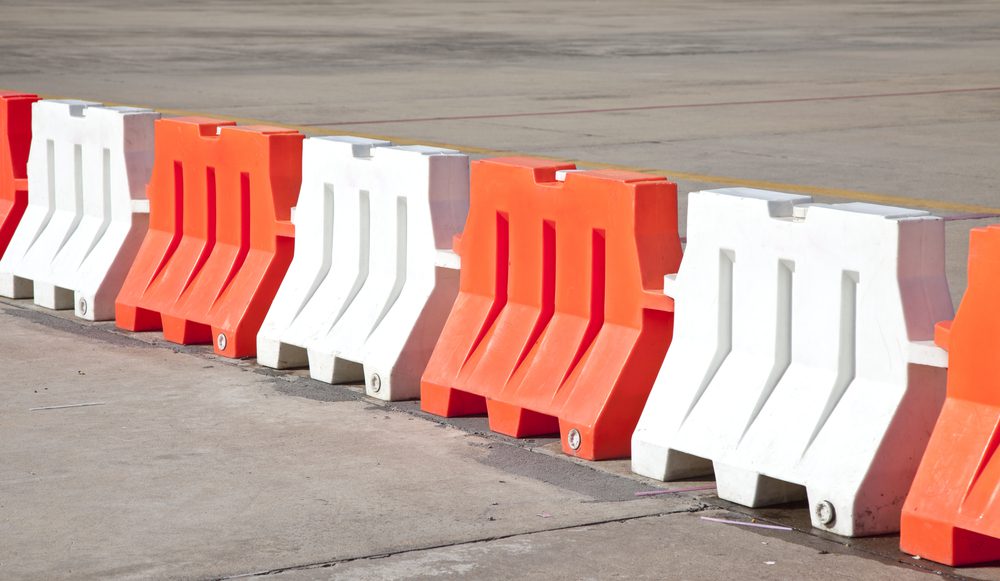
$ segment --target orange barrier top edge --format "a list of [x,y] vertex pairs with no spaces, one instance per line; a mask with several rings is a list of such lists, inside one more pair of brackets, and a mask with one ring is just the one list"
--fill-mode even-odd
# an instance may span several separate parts
[[25,93],[16,91],[0,90],[0,98],[6,99],[17,98],[27,98],[29,99],[38,100],[38,95],[31,93]]
[[489,164],[523,168],[534,171],[535,181],[539,183],[557,182],[555,174],[559,171],[573,170],[565,179],[577,179],[581,176],[605,179],[628,183],[653,182],[670,181],[667,177],[623,170],[609,169],[578,170],[575,164],[568,162],[558,162],[541,158],[515,157],[486,158],[474,161],[473,164]]

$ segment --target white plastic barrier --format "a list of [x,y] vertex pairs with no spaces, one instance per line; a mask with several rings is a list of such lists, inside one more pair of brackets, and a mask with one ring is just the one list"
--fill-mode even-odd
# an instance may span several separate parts
[[98,103],[70,100],[42,100],[32,106],[32,140],[28,163],[29,204],[0,263],[0,295],[13,298],[34,297],[35,304],[54,309],[74,308],[77,316],[91,320],[114,319],[114,301],[148,227],[148,203],[145,190],[152,169],[154,121],[161,116],[151,110],[123,107],[105,107]]
[[459,257],[450,250],[454,235],[461,231],[468,211],[469,157],[456,151],[419,146],[393,146],[389,142],[350,137],[318,137],[305,140],[303,152],[303,182],[293,219],[296,229],[294,258],[257,336],[258,363],[269,367],[284,368],[309,365],[311,377],[330,383],[365,381],[367,394],[386,400],[418,398],[420,377],[458,292]]
[[678,275],[666,279],[665,292],[677,300],[673,341],[632,438],[632,471],[661,480],[676,480],[715,471],[719,497],[754,508],[808,497],[813,525],[840,535],[859,536],[898,531],[900,510],[944,398],[947,354],[932,343],[934,322],[951,318],[953,311],[944,270],[944,221],[921,211],[857,203],[813,206],[808,196],[738,188],[690,193],[688,243]]

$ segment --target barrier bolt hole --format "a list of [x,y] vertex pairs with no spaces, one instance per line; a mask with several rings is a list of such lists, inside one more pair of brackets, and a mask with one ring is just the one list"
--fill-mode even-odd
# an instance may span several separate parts
[[376,373],[371,375],[371,389],[373,393],[379,393],[381,389],[381,380],[379,375]]
[[569,431],[568,436],[568,444],[572,450],[578,450],[582,443],[582,438],[580,432],[574,428]]
[[84,298],[80,298],[79,301],[79,310],[81,314],[82,315],[86,315],[88,310],[88,304],[86,299]]
[[217,339],[217,345],[219,350],[223,352],[226,348],[228,342],[225,333],[219,333]]
[[831,502],[823,500],[815,505],[815,513],[820,522],[827,527],[832,526],[836,519],[836,515],[834,507]]

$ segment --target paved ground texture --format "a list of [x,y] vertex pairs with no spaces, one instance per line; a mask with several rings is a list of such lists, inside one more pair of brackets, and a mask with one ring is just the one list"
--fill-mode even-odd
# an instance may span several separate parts
[[[948,216],[949,274],[956,302],[964,291],[967,231],[1000,215],[1000,35],[1000,5],[994,2],[546,2],[519,0],[489,3],[429,2],[67,2],[0,2],[0,88],[288,124],[310,133],[348,133],[459,147],[479,156],[513,152],[665,173],[687,191],[738,184],[812,194],[819,200],[862,200],[920,207]],[[0,303],[0,579],[254,577],[290,579],[507,578],[921,578],[928,573],[1000,580],[1000,566],[954,571],[901,555],[894,536],[848,541],[810,530],[805,507],[794,505],[754,512],[719,501],[710,490],[636,498],[635,492],[663,485],[628,475],[627,462],[579,463],[561,457],[553,440],[514,441],[486,433],[484,417],[444,423],[422,415],[414,403],[386,405],[365,398],[357,387],[327,387],[297,373],[269,373],[249,361],[221,361],[204,348],[177,348],[148,335],[132,335],[40,311],[22,300]],[[787,524],[791,532],[745,527],[703,520],[701,516]],[[32,408],[81,403],[100,405],[42,410]],[[705,487],[712,482],[670,484],[668,488]]]

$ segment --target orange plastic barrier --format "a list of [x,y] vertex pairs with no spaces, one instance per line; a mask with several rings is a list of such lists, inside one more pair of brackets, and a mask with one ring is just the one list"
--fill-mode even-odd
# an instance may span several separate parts
[[900,543],[903,551],[949,565],[963,565],[1000,559],[1000,458],[996,454],[1000,441],[1000,225],[974,229],[971,233],[967,290],[953,322],[939,323],[935,340],[949,351],[947,398],[903,508]]
[[301,180],[301,152],[303,135],[295,131],[265,126],[237,126],[232,122],[201,118],[175,118],[156,121],[154,172],[147,190],[150,203],[150,228],[116,302],[117,326],[131,330],[163,330],[165,339],[180,343],[214,343],[216,352],[231,357],[254,356],[256,349],[256,335],[292,258],[294,233],[289,212],[295,204]]
[[676,185],[661,177],[614,171],[574,171],[574,165],[527,158],[502,158],[473,162],[471,169],[471,202],[465,232],[455,244],[461,257],[460,292],[421,381],[422,409],[442,416],[457,416],[488,412],[490,429],[516,437],[560,432],[564,451],[590,460],[629,456],[630,438],[672,337],[673,301],[662,293],[664,275],[676,272],[682,255],[677,230]]
[[39,100],[37,95],[5,91],[0,91],[0,257],[4,253],[27,206],[27,162],[31,139],[31,108],[33,103]]

